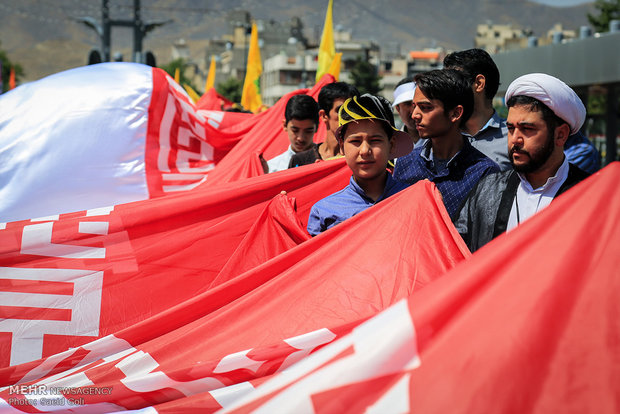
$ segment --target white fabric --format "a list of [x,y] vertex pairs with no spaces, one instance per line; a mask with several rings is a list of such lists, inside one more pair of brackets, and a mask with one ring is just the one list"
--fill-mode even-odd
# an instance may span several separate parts
[[[512,207],[507,225],[507,230],[510,230],[518,226],[519,222],[522,223],[527,219],[548,206],[554,198],[562,185],[568,177],[569,167],[568,159],[565,157],[563,162],[554,176],[549,178],[545,184],[537,189],[533,189],[530,183],[520,173],[519,176],[521,181],[517,189],[515,200]],[[519,210],[519,220],[517,220],[517,203]]]
[[406,101],[412,101],[414,94],[416,86],[416,82],[410,82],[398,86],[394,91],[394,101],[392,105],[394,107],[399,104]]
[[105,63],[68,70],[16,88],[0,97],[0,223],[68,212],[78,211],[149,198],[145,170],[145,143],[152,86],[152,70],[149,66],[130,63]]
[[552,76],[542,73],[532,73],[520,77],[514,80],[508,87],[505,97],[506,102],[513,96],[523,95],[537,99],[547,106],[560,118],[568,123],[571,129],[571,134],[575,134],[579,131],[585,120],[586,110],[581,100],[573,90],[561,80]]
[[288,169],[289,164],[292,157],[295,154],[290,145],[287,150],[283,153],[267,161],[268,168],[268,172],[270,173]]

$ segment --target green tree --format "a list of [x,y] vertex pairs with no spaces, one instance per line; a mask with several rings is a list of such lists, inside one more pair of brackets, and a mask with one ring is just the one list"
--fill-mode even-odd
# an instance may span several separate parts
[[380,83],[381,77],[378,75],[376,67],[370,63],[362,59],[358,56],[350,72],[351,80],[352,82],[357,88],[361,94],[366,93],[377,95],[381,90]]
[[189,86],[200,95],[201,94],[193,83],[193,81],[186,76],[185,73],[186,69],[192,65],[187,63],[185,59],[181,58],[177,58],[165,65],[160,66],[160,68],[167,72],[170,76],[174,78],[176,70],[179,69],[179,81],[181,85],[187,85]]
[[217,84],[216,89],[218,93],[234,103],[240,103],[242,94],[242,88],[243,86],[240,80],[231,77],[223,82]]
[[598,16],[588,13],[587,17],[591,25],[594,27],[595,31],[600,33],[609,31],[609,21],[620,19],[620,0],[595,0],[594,6],[599,12]]
[[12,62],[8,57],[5,51],[0,48],[0,60],[2,69],[1,73],[2,85],[2,92],[6,92],[9,88],[9,80],[11,68],[13,68],[15,73],[15,80],[17,85],[20,79],[24,74],[23,68],[19,64]]

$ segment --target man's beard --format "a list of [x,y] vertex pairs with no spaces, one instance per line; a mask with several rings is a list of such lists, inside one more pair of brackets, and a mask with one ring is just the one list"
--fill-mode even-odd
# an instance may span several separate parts
[[[554,136],[553,132],[550,132],[543,146],[539,149],[532,153],[523,150],[521,146],[513,145],[509,152],[510,161],[514,169],[518,172],[525,174],[535,172],[544,165],[551,156],[554,148]],[[517,151],[528,156],[530,160],[520,165],[515,165],[513,158],[513,154]]]

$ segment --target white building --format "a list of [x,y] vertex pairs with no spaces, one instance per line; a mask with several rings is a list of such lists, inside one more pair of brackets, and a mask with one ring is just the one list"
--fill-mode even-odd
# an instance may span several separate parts
[[263,65],[263,73],[261,77],[261,92],[263,103],[266,105],[271,106],[284,95],[300,88],[309,87],[314,86],[317,67],[317,61],[315,55],[306,54],[302,51],[289,54],[283,50],[278,54],[264,60]]

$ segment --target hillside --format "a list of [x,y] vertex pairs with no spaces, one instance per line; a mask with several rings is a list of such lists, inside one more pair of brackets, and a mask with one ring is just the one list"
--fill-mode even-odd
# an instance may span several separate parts
[[[351,31],[355,39],[371,39],[383,45],[399,43],[402,50],[444,45],[448,49],[472,48],[476,25],[488,21],[531,28],[537,36],[543,35],[556,23],[561,23],[566,28],[578,30],[581,25],[587,25],[586,13],[594,11],[592,5],[556,8],[524,0],[475,0],[465,1],[437,0],[431,2],[400,0],[373,1],[369,0],[334,0],[334,24]],[[89,16],[100,19],[101,0],[23,0],[19,2],[0,0],[0,47],[6,51],[11,59],[21,64],[26,72],[26,80],[32,80],[86,63],[88,52],[99,45],[99,39],[93,30],[76,21],[76,17]],[[254,18],[286,21],[295,16],[302,17],[308,39],[316,41],[322,29],[327,0],[308,0],[292,4],[284,0],[229,0],[224,2],[181,0],[141,0],[144,21],[173,21],[149,33],[144,42],[145,49],[154,51],[160,64],[169,62],[172,43],[183,37],[187,42],[195,59],[203,56],[207,39],[221,36],[228,29],[224,18],[227,12],[234,9],[248,10]],[[112,36],[113,52],[122,51],[127,57],[131,48],[131,29],[115,28]],[[127,19],[131,17],[133,2],[125,0],[110,0],[111,17]]]

